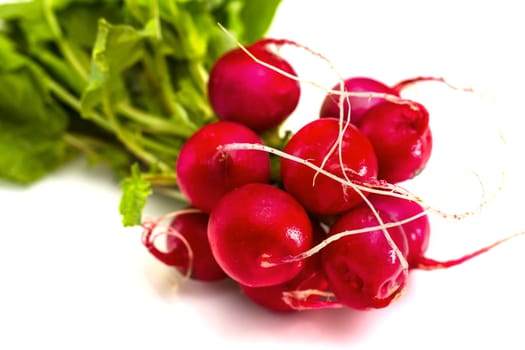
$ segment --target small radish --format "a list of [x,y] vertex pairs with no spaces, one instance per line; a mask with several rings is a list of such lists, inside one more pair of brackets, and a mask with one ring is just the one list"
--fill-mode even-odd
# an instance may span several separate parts
[[259,182],[265,183],[270,181],[270,155],[260,152],[253,152],[245,150],[218,150],[219,147],[229,143],[242,142],[262,144],[260,137],[253,131],[242,124],[226,121],[219,121],[206,125],[200,129],[186,141],[181,150],[176,163],[176,173],[180,190],[187,198],[192,206],[206,212],[210,212],[222,196],[233,189],[247,183]]
[[[217,60],[210,73],[208,88],[209,100],[219,119],[239,122],[258,132],[265,131],[277,127],[294,111],[298,104],[300,96],[300,86],[298,82],[256,61],[239,47],[228,52]],[[294,69],[286,60],[270,50],[269,45],[257,44],[245,48],[259,60],[291,75],[296,76]]]
[[[344,81],[344,91],[354,93],[366,93],[387,94],[398,98],[399,92],[377,80],[366,77],[352,77]],[[364,113],[373,106],[385,101],[385,99],[381,97],[353,96],[347,96],[350,103],[350,108],[348,102],[344,96],[345,99],[343,103],[343,116],[346,121],[350,109],[350,119],[352,123],[357,124],[359,123]],[[325,97],[320,110],[320,117],[340,118],[339,95],[330,93]],[[341,91],[341,84],[336,84],[332,90]]]
[[217,262],[230,277],[239,283],[251,287],[259,287],[279,284],[290,280],[299,274],[304,265],[303,261],[280,264],[276,263],[288,256],[295,255],[311,248],[313,239],[310,219],[301,205],[289,194],[273,185],[253,183],[245,185],[230,192],[223,197],[211,213],[208,229],[208,237],[213,254]]
[[157,236],[154,233],[156,225],[143,225],[145,229],[143,239],[143,243],[150,253],[160,261],[167,265],[175,268],[183,275],[188,275],[195,280],[208,281],[220,280],[226,278],[226,275],[218,265],[213,256],[208,242],[207,233],[207,227],[209,215],[192,209],[188,209],[175,215],[170,224],[165,234],[166,251],[162,251],[155,245]]
[[[188,213],[188,214],[176,216],[172,221],[170,227],[174,230],[178,232],[186,239],[192,250],[193,260],[191,268],[191,277],[198,280],[209,281],[224,279],[226,275],[215,260],[211,251],[207,236],[207,230],[209,215],[205,213]],[[177,254],[189,258],[187,249],[179,237],[167,234],[166,243],[167,250],[173,254]],[[179,269],[183,274],[190,266],[180,266]]]
[[[321,118],[313,121],[304,126],[293,135],[285,147],[284,152],[308,161],[317,166],[322,166],[327,171],[342,178],[346,175],[351,181],[366,182],[375,178],[377,174],[377,160],[372,146],[367,137],[353,125],[348,124],[340,140],[340,127],[339,120],[332,118]],[[329,215],[341,213],[360,203],[362,199],[360,195],[348,185],[344,185],[304,165],[282,157],[281,162],[281,177],[284,188],[301,202],[309,212],[320,215]],[[323,165],[326,156],[335,145],[335,150],[326,160]],[[339,138],[341,143],[337,145]]]
[[[301,272],[293,279],[277,285],[262,287],[249,287],[244,285],[240,285],[242,292],[252,301],[262,307],[272,311],[292,311],[340,307],[341,305],[335,298],[334,294],[329,290],[327,280],[321,266],[320,254],[315,254],[305,259],[305,264]],[[326,237],[326,233],[322,230],[320,226],[313,224],[315,244],[320,242]]]
[[386,215],[391,222],[397,222],[409,219],[413,217],[420,216],[401,225],[403,231],[407,240],[408,246],[408,251],[407,260],[411,268],[417,266],[419,258],[424,256],[429,244],[430,234],[430,222],[423,206],[415,201],[404,198],[396,197],[388,195],[370,194],[368,199],[374,207]]
[[370,139],[377,157],[379,170],[378,177],[391,183],[396,183],[413,178],[424,169],[431,155],[433,141],[429,123],[429,114],[425,107],[419,103],[408,101],[404,103],[386,101],[371,108],[363,115],[357,127]]
[[[352,308],[361,310],[386,307],[402,293],[406,284],[407,272],[406,266],[387,239],[383,230],[379,229],[368,232],[346,235],[327,245],[321,252],[322,264],[331,289],[342,304]],[[348,231],[378,226],[379,222],[370,208],[363,204],[342,215],[332,227],[328,235],[329,236]],[[387,231],[403,257],[408,254],[408,245],[404,234],[397,226],[393,226]],[[390,222],[389,217],[379,210],[377,211],[384,223]]]

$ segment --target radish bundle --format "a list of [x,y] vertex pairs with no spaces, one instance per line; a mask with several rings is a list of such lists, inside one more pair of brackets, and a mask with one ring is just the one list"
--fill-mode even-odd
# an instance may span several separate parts
[[[360,310],[384,308],[399,298],[408,287],[408,274],[415,269],[433,270],[455,266],[483,253],[516,235],[501,240],[457,259],[439,261],[426,257],[431,231],[430,215],[459,219],[474,214],[470,212],[449,214],[426,204],[424,199],[405,189],[404,184],[424,174],[433,149],[430,113],[422,103],[400,97],[404,88],[424,81],[436,81],[452,86],[443,79],[429,77],[409,78],[392,87],[369,77],[353,77],[342,80],[326,93],[318,118],[304,123],[294,132],[278,132],[296,106],[302,81],[290,63],[278,55],[278,47],[290,45],[316,53],[293,41],[265,38],[249,46],[234,49],[217,60],[208,87],[212,105],[219,119],[205,126],[188,139],[177,162],[177,174],[182,192],[191,208],[208,217],[206,239],[210,249],[206,260],[213,260],[224,274],[220,277],[235,280],[244,296],[263,307],[275,311],[291,311],[347,307]],[[144,236],[148,238],[161,222],[145,220]],[[170,239],[184,233],[170,228],[160,234]],[[146,245],[155,256],[162,250],[146,238]],[[169,259],[159,259],[169,265],[173,254],[181,254],[180,249],[171,251]],[[171,213],[177,218],[188,215],[183,211]],[[195,255],[191,261],[197,268],[200,263]],[[184,249],[186,255],[193,249],[189,243]]]

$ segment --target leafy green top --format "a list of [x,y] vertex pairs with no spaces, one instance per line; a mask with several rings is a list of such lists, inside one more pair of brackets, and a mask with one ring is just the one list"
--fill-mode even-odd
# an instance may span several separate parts
[[219,56],[234,45],[216,23],[221,23],[244,45],[263,37],[281,0],[33,0],[1,4],[0,10],[0,178],[24,184],[36,181],[79,153],[86,155],[91,162],[108,164],[121,182],[122,194],[120,209],[124,225],[138,224],[147,198],[155,188],[167,188],[178,197],[174,167],[182,143],[200,127],[216,119],[208,103],[206,85],[210,68]]

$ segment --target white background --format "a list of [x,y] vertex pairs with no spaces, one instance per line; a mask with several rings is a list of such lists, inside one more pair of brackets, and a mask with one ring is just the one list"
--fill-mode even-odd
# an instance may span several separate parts
[[[525,309],[525,283],[523,277],[525,237],[519,237],[474,260],[448,270],[411,272],[407,293],[389,308],[374,311],[326,310],[285,315],[270,313],[248,302],[229,281],[213,284],[188,282],[176,288],[171,284],[170,273],[146,253],[140,242],[139,228],[122,229],[118,213],[119,187],[105,168],[88,168],[82,158],[27,188],[0,182],[0,349],[118,349],[123,348],[162,349],[207,346],[235,349],[284,349],[473,348],[525,349],[522,320]],[[518,1],[335,1],[284,0],[269,34],[297,41],[328,57],[343,76],[368,75],[392,84],[402,79],[420,75],[443,76],[458,85],[474,87],[476,95],[450,90],[439,84],[425,83],[405,93],[429,107],[435,140],[435,153],[425,173],[407,186],[436,206],[454,212],[477,206],[481,193],[475,171],[489,197],[500,184],[502,169],[505,174],[504,188],[480,214],[458,222],[432,216],[433,231],[428,256],[440,259],[456,257],[525,228],[523,217],[522,155],[524,56],[522,50],[525,28]],[[283,50],[300,75],[329,89],[337,81],[325,62],[299,49]],[[295,126],[316,117],[324,92],[305,84],[300,107],[290,120]],[[148,203],[147,216],[156,216],[176,209],[168,200],[155,197]],[[500,130],[505,137],[505,145],[499,137]]]

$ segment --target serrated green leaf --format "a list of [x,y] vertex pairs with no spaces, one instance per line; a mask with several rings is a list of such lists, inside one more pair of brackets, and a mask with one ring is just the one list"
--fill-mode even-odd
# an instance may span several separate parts
[[122,218],[122,222],[124,226],[132,226],[141,224],[142,215],[142,211],[146,205],[147,199],[152,193],[152,191],[150,183],[144,179],[140,172],[138,164],[134,164],[131,171],[131,175],[121,182],[121,186],[122,194],[119,207]]

